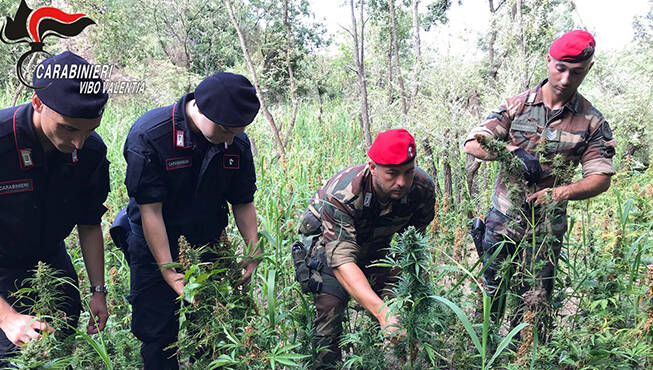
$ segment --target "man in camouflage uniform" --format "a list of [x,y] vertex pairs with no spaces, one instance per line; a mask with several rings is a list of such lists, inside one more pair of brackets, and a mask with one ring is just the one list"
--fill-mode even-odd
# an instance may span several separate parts
[[[508,256],[521,257],[525,267],[520,291],[523,301],[514,318],[520,320],[525,307],[545,306],[553,287],[554,272],[567,228],[566,205],[568,200],[581,200],[596,196],[609,188],[611,175],[615,173],[612,163],[615,143],[609,126],[599,111],[576,90],[593,65],[594,39],[590,33],[578,30],[564,34],[550,46],[548,59],[548,77],[534,88],[508,99],[491,113],[482,124],[471,131],[465,142],[465,152],[483,160],[497,160],[497,155],[481,143],[488,138],[507,141],[506,150],[515,156],[523,166],[524,174],[509,174],[504,164],[497,179],[491,207],[485,218],[486,227],[482,244],[483,260],[486,267],[483,278],[486,293],[493,298],[492,315],[495,321],[500,320],[504,311],[504,293],[509,281],[503,281],[500,266]],[[571,184],[574,169],[581,163],[583,179]],[[516,248],[523,239],[522,248]],[[496,251],[496,259],[490,259]]]
[[397,330],[398,317],[389,315],[381,297],[387,295],[386,284],[391,276],[389,268],[367,267],[370,263],[383,258],[394,234],[412,225],[422,232],[434,217],[434,183],[426,173],[415,166],[415,141],[407,130],[397,129],[380,133],[368,151],[369,163],[352,166],[341,171],[327,182],[317,193],[302,216],[299,231],[310,250],[310,259],[312,290],[315,294],[316,316],[314,322],[316,332],[314,340],[316,347],[325,347],[316,360],[315,368],[332,368],[342,359],[338,344],[348,300],[350,295],[378,320],[385,333],[389,334]]

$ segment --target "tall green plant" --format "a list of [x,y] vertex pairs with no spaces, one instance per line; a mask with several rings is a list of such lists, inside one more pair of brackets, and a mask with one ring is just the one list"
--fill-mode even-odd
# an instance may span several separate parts
[[445,358],[439,352],[442,344],[437,333],[443,332],[445,318],[439,306],[430,298],[436,293],[430,275],[431,248],[428,237],[421,235],[412,225],[398,237],[396,243],[391,246],[387,257],[376,265],[386,267],[398,272],[397,282],[392,284],[391,292],[394,298],[389,303],[391,312],[399,314],[402,328],[406,333],[395,347],[395,355],[399,358],[405,360],[405,367],[409,369],[421,368],[425,365],[422,361],[434,365],[437,359]]

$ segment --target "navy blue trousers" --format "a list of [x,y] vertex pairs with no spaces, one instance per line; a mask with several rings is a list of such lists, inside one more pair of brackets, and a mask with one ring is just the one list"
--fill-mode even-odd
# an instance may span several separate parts
[[179,326],[179,322],[177,312],[180,308],[180,303],[176,300],[177,294],[164,280],[143,236],[131,231],[128,237],[128,245],[130,273],[130,293],[127,298],[132,306],[131,332],[141,341],[141,352],[145,369],[178,369],[178,361],[176,355],[176,348],[172,345],[177,341]]

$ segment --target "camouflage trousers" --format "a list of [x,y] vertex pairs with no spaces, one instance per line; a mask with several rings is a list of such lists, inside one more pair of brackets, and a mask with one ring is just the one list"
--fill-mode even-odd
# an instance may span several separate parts
[[[315,332],[314,343],[314,348],[321,348],[316,357],[314,365],[314,369],[331,369],[336,368],[337,364],[342,360],[341,350],[339,346],[340,337],[343,331],[343,321],[345,317],[349,296],[345,293],[344,298],[339,297],[328,293],[324,293],[324,288],[321,293],[314,295],[314,301],[316,309],[316,315],[314,321]],[[386,297],[389,295],[388,284],[393,281],[394,274],[389,268],[373,267],[361,267],[363,272],[370,282],[371,286],[375,293],[382,297]],[[342,291],[345,291],[335,278],[324,272],[321,275],[324,286],[333,284],[337,284]]]
[[[526,206],[520,214],[508,217],[492,207],[485,217],[486,230],[483,241],[483,261],[485,270],[483,280],[486,292],[492,299],[492,318],[496,323],[501,320],[505,311],[506,291],[512,288],[522,299],[511,319],[513,327],[521,320],[526,309],[540,308],[546,305],[553,289],[555,269],[561,252],[563,238],[567,230],[566,209],[560,208],[547,214],[537,207],[533,210]],[[510,281],[516,277],[518,281],[517,287],[511,287]]]
[[[306,210],[300,218],[299,235],[303,244],[308,250],[308,264],[310,271],[310,279],[316,283],[312,287],[319,287],[314,294],[314,301],[316,309],[316,315],[314,321],[315,334],[313,339],[314,349],[319,349],[314,364],[314,369],[329,369],[336,368],[342,357],[339,341],[343,331],[343,324],[349,299],[349,295],[335,277],[332,270],[327,263],[324,244],[319,243],[322,231],[320,221],[310,210]],[[365,267],[373,262],[385,257],[385,248],[379,248],[374,251],[369,251],[362,261],[357,264],[368,279],[374,292],[382,297],[390,296],[387,284],[395,281],[395,274],[392,269],[380,267]]]

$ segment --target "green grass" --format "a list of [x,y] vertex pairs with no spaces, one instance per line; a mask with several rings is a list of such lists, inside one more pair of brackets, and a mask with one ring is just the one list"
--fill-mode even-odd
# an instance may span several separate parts
[[[466,229],[467,211],[486,212],[493,178],[487,188],[481,188],[477,199],[471,199],[463,193],[462,202],[451,200],[449,209],[445,211],[439,198],[438,227],[428,229],[432,257],[428,265],[437,300],[448,314],[437,337],[441,345],[433,361],[436,367],[479,368],[491,365],[496,368],[557,368],[562,367],[599,368],[608,363],[620,368],[644,368],[652,365],[653,333],[646,325],[653,317],[653,298],[647,295],[647,263],[652,263],[653,247],[651,233],[653,218],[653,196],[646,196],[646,186],[653,182],[651,169],[646,172],[622,171],[616,176],[609,191],[591,200],[571,203],[568,212],[571,221],[559,265],[552,303],[556,325],[549,343],[538,345],[525,365],[517,364],[508,344],[517,331],[503,333],[495,352],[488,352],[488,314],[474,315],[478,308],[485,313],[488,303],[482,301],[476,281],[481,269]],[[212,333],[217,339],[212,350],[216,356],[190,366],[187,352],[182,353],[182,363],[189,368],[259,368],[310,367],[313,356],[310,343],[313,310],[311,297],[302,295],[294,278],[290,256],[290,245],[296,236],[297,220],[312,195],[325,181],[346,166],[367,161],[358,119],[338,100],[325,104],[321,125],[318,121],[316,104],[312,102],[302,102],[287,152],[287,165],[284,169],[275,156],[275,144],[267,123],[261,114],[246,131],[254,141],[258,154],[255,158],[258,191],[255,196],[264,257],[246,294],[255,307],[236,321],[216,322]],[[129,269],[121,254],[108,238],[108,227],[118,210],[126,206],[128,198],[124,184],[125,164],[121,148],[130,125],[147,110],[153,108],[134,99],[124,99],[108,106],[98,132],[107,144],[111,175],[111,192],[106,204],[109,209],[103,220],[110,313],[108,327],[101,336],[78,336],[69,359],[75,368],[131,368],[141,366],[137,340],[129,333],[130,307],[124,298],[129,289]],[[362,346],[375,341],[363,335],[373,335],[367,319],[357,313],[352,303],[345,354],[363,354]],[[75,236],[68,239],[83,289],[88,285]],[[291,113],[288,106],[272,107],[277,122],[285,122]],[[454,252],[457,226],[463,229],[462,251]],[[240,237],[232,222],[227,230],[232,240],[240,243]],[[9,105],[13,95],[7,90],[0,95],[0,104]],[[365,358],[361,357],[349,364],[365,366]],[[85,327],[89,315],[83,314],[79,330]],[[488,177],[496,173],[497,164],[490,164]],[[454,166],[455,176],[462,176],[464,172],[460,166]],[[415,136],[431,134],[422,127]],[[381,345],[365,349],[384,351]],[[368,351],[370,360],[379,354]]]

